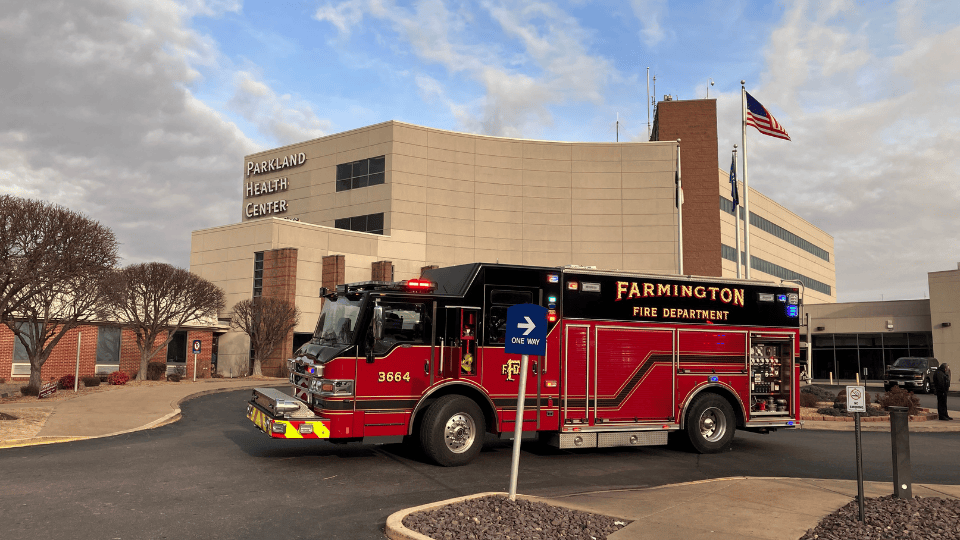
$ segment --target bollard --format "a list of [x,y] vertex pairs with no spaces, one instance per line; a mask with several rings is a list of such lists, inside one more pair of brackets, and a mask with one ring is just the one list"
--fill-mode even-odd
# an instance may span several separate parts
[[908,408],[891,406],[890,413],[893,471],[894,497],[901,499],[907,499],[912,498],[912,471],[910,459],[908,414]]

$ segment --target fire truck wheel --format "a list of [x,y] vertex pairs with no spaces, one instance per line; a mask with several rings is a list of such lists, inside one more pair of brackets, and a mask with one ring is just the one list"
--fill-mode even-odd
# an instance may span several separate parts
[[722,451],[729,445],[733,438],[735,430],[735,419],[732,407],[727,400],[715,394],[704,394],[695,399],[688,411],[686,421],[686,431],[691,444],[698,453],[716,453]]
[[473,400],[457,395],[448,395],[440,398],[426,411],[421,428],[420,435],[421,446],[428,457],[438,464],[444,466],[462,466],[473,460],[480,452],[486,431],[484,417],[479,407]]

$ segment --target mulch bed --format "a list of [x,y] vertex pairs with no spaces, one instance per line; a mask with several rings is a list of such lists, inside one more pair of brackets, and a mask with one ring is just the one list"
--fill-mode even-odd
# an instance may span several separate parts
[[512,502],[506,496],[497,495],[469,499],[428,511],[411,513],[403,519],[403,526],[437,540],[545,540],[560,539],[605,540],[607,536],[626,526],[628,522],[616,518],[550,505],[540,502],[518,499]]
[[800,540],[934,539],[960,539],[960,500],[935,497],[930,498],[898,499],[891,496],[864,499],[864,522],[859,522],[859,505],[856,499],[826,517],[815,528],[808,530]]

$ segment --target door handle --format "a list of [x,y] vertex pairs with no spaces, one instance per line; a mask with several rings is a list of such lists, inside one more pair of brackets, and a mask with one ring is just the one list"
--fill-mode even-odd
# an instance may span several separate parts
[[424,371],[425,375],[428,375],[429,373],[429,361],[425,361],[424,364]]
[[536,375],[537,373],[538,375],[538,364],[537,362],[533,362],[532,365],[532,373]]

